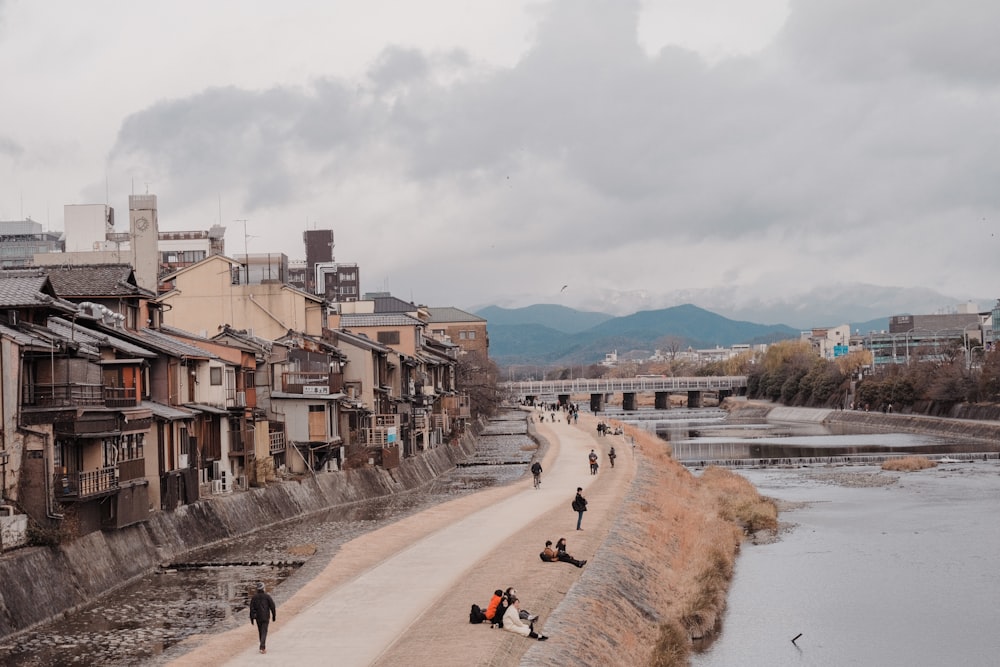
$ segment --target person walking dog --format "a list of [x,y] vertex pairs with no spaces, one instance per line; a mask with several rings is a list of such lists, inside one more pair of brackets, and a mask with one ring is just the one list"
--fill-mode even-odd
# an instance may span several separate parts
[[578,487],[577,490],[576,495],[572,503],[572,509],[578,513],[577,530],[582,530],[582,522],[583,514],[587,509],[587,501],[582,494],[582,487]]

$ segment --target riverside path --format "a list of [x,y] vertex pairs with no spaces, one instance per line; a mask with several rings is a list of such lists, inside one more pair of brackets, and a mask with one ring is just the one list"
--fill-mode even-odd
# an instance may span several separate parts
[[[579,424],[571,425],[564,421],[533,424],[537,435],[547,443],[541,489],[534,489],[529,474],[515,484],[485,490],[438,505],[345,543],[322,572],[284,602],[273,590],[278,602],[277,621],[270,625],[267,654],[257,652],[256,629],[248,624],[218,634],[191,638],[188,652],[169,663],[179,667],[199,665],[336,665],[340,667],[405,664],[419,666],[515,665],[529,648],[555,648],[561,643],[555,634],[544,644],[507,632],[490,629],[488,624],[470,625],[467,620],[471,602],[485,606],[494,588],[516,587],[523,607],[541,616],[536,628],[548,635],[546,623],[574,583],[595,564],[593,557],[617,515],[635,471],[635,457],[620,437],[596,437],[596,418],[581,413]],[[591,561],[582,570],[563,563],[543,563],[538,557],[546,539],[568,538],[572,555]],[[602,454],[602,464],[607,461],[606,449],[614,444],[620,454],[615,469],[603,464],[599,475],[590,476],[587,455],[593,447]],[[569,506],[578,485],[590,502],[581,531],[575,531],[576,515]]]

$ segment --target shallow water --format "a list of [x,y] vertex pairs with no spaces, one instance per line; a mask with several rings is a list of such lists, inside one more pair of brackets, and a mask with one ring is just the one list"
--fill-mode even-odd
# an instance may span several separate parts
[[[1000,546],[1000,463],[982,462],[945,465],[916,473],[886,473],[875,467],[810,468],[789,470],[740,470],[765,495],[806,505],[782,513],[781,520],[795,524],[774,544],[745,546],[739,558],[720,637],[690,663],[697,667],[744,665],[909,665],[1000,665],[1000,568],[996,567]],[[896,479],[897,483],[880,486],[867,485]]]

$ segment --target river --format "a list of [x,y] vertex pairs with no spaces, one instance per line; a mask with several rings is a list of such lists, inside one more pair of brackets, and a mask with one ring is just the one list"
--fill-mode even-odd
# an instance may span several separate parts
[[694,667],[811,665],[818,666],[868,665],[938,666],[943,665],[983,666],[1000,664],[1000,569],[996,566],[1000,547],[1000,463],[979,462],[941,464],[937,468],[911,473],[888,473],[875,466],[852,466],[740,470],[763,494],[781,500],[786,509],[779,518],[786,526],[775,543],[746,545],[739,557],[720,636],[691,662]]

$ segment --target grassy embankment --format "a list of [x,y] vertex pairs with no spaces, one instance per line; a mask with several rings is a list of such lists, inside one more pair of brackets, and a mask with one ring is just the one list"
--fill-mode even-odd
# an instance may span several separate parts
[[634,544],[647,553],[637,554],[644,564],[646,585],[656,588],[658,636],[647,663],[659,667],[670,667],[687,664],[693,647],[693,639],[712,634],[720,621],[741,543],[746,536],[758,530],[776,530],[778,510],[772,501],[761,496],[745,478],[722,468],[709,467],[698,478],[671,457],[669,446],[653,434],[626,426],[626,434],[634,438],[642,460],[638,492],[626,502],[625,515],[634,518],[643,537]]

